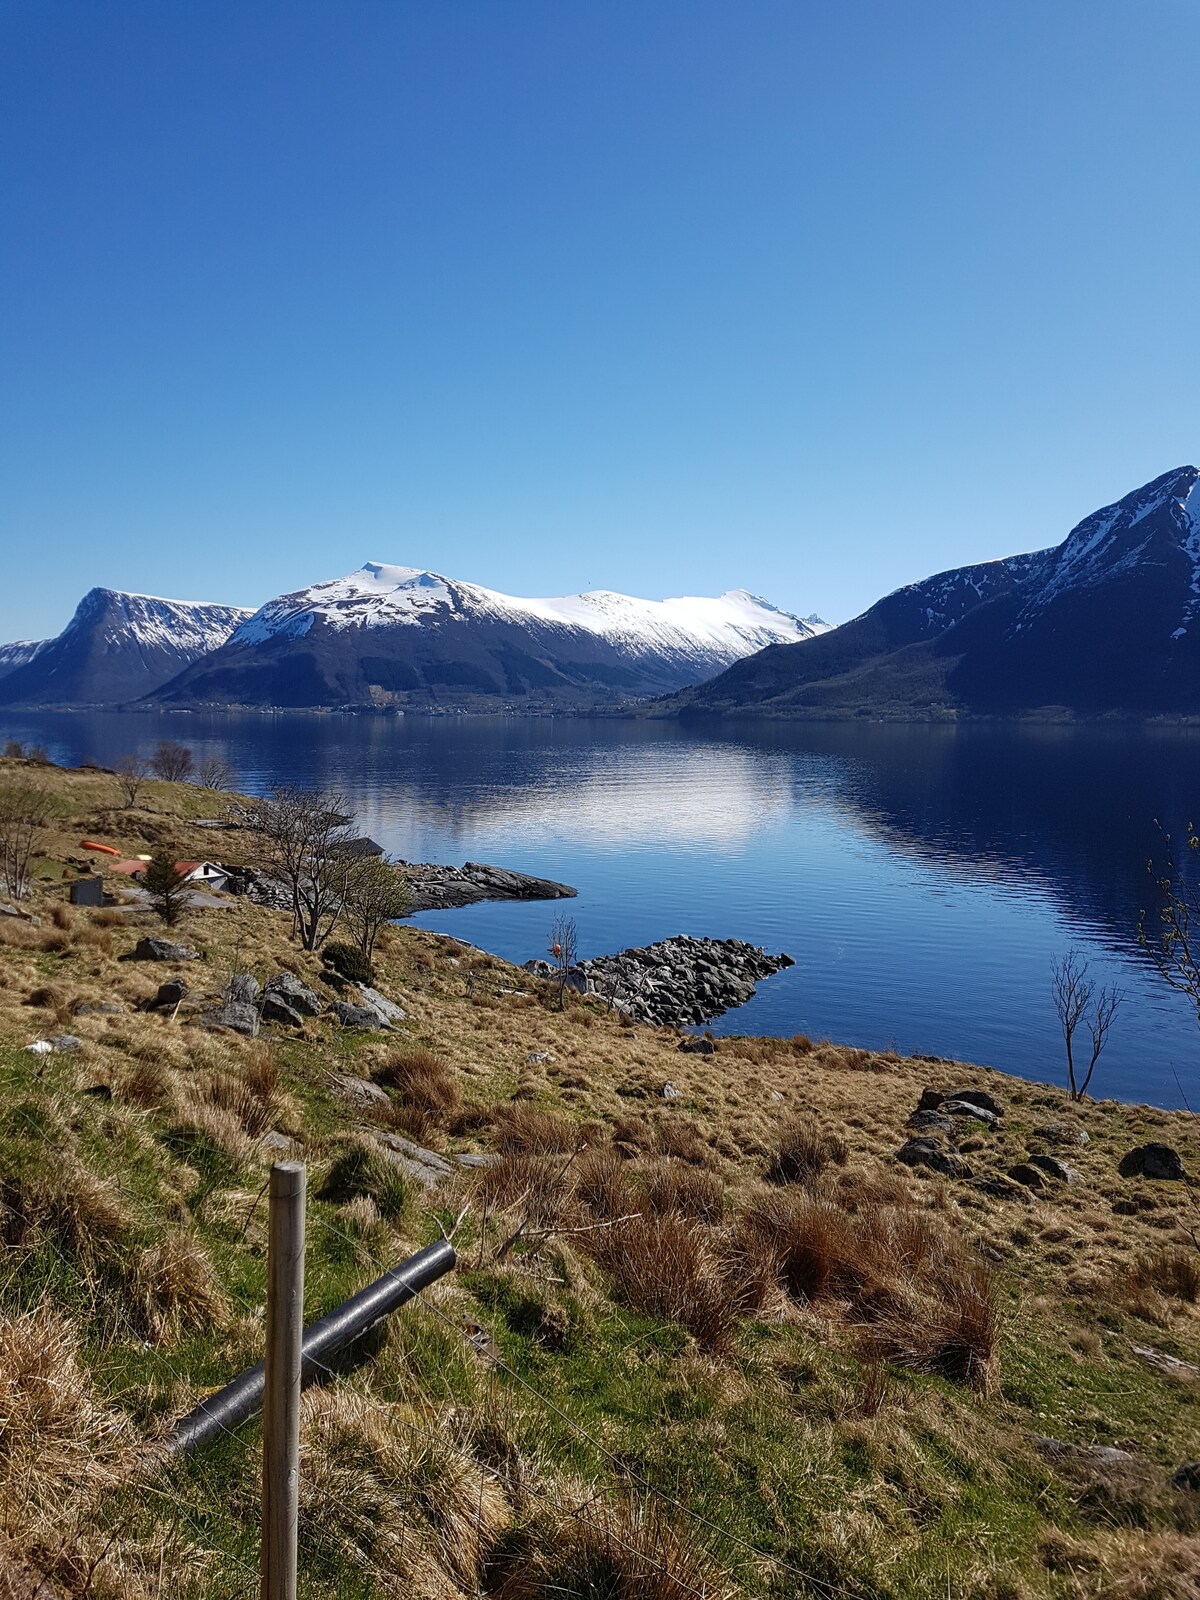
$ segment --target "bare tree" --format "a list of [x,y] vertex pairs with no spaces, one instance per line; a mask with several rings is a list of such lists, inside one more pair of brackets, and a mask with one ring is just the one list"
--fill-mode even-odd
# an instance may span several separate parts
[[350,871],[355,859],[345,851],[354,834],[345,796],[284,786],[275,789],[268,799],[257,802],[251,811],[253,825],[267,842],[268,851],[266,870],[283,889],[293,912],[292,934],[308,950],[317,950],[333,931],[345,908]]
[[216,791],[226,791],[233,787],[233,772],[227,761],[219,754],[210,754],[201,760],[196,769],[196,780],[200,787]]
[[185,782],[192,773],[194,762],[192,751],[186,746],[170,740],[162,740],[157,743],[152,763],[155,774],[162,779],[172,782]]
[[399,867],[377,856],[351,857],[348,865],[345,896],[345,918],[362,953],[368,960],[372,957],[377,936],[382,926],[404,915],[408,910],[411,898],[407,881]]
[[0,785],[0,884],[16,900],[25,899],[29,894],[31,861],[53,808],[52,799],[48,791],[37,782],[24,777],[15,777]]
[[575,962],[577,953],[577,931],[575,921],[560,915],[553,920],[547,948],[554,970],[557,992],[559,1010],[565,1009],[565,998],[569,973]]
[[143,880],[153,908],[169,927],[177,923],[188,903],[189,893],[185,886],[185,875],[178,867],[171,852],[162,849],[153,855],[147,866]]
[[[1055,1007],[1065,1043],[1069,1094],[1073,1100],[1080,1101],[1087,1092],[1099,1058],[1107,1042],[1114,1017],[1125,995],[1118,988],[1104,985],[1098,987],[1088,976],[1088,963],[1078,951],[1073,949],[1064,956],[1051,962],[1052,988]],[[1074,1051],[1075,1036],[1081,1024],[1086,1024],[1090,1036],[1091,1048],[1090,1059],[1081,1079],[1077,1074]]]
[[[1200,893],[1186,881],[1183,872],[1170,863],[1171,837],[1164,832],[1162,838],[1169,865],[1159,870],[1153,861],[1148,863],[1148,871],[1160,898],[1158,917],[1160,930],[1157,938],[1152,938],[1146,931],[1147,912],[1139,912],[1138,938],[1164,980],[1172,987],[1187,995],[1200,1020]],[[1188,851],[1194,854],[1200,852],[1200,836],[1188,822],[1185,841]]]
[[131,809],[136,803],[137,795],[150,773],[150,765],[147,760],[135,754],[128,754],[119,758],[114,770],[124,799],[125,809]]

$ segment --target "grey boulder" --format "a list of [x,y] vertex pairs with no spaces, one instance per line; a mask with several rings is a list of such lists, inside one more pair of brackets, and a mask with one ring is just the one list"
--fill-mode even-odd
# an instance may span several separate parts
[[924,1168],[948,1177],[969,1176],[969,1168],[960,1158],[933,1139],[916,1137],[907,1140],[897,1153],[896,1158],[901,1163],[914,1168]]
[[363,1005],[371,1008],[376,1011],[386,1026],[405,1020],[406,1014],[402,1008],[375,989],[366,985],[359,985],[359,992]]
[[1071,1184],[1079,1181],[1080,1175],[1078,1171],[1060,1159],[1050,1155],[1038,1153],[1028,1156],[1028,1164],[1040,1170],[1056,1181]]
[[154,961],[187,961],[200,959],[199,952],[187,946],[155,936],[149,936],[141,938],[128,959]]
[[229,1000],[205,1014],[203,1019],[205,1027],[214,1028],[225,1028],[250,1038],[257,1037],[260,1019],[257,1007],[248,1003],[235,1000]]
[[293,1007],[280,994],[267,992],[264,996],[260,1008],[261,1015],[264,1020],[302,1029],[306,1017]]
[[309,1016],[318,1016],[323,1008],[323,1003],[315,991],[303,983],[301,979],[289,972],[281,972],[269,980],[264,991],[269,996],[277,996],[293,1011]]
[[1177,1151],[1167,1145],[1159,1143],[1149,1143],[1132,1149],[1119,1162],[1118,1171],[1122,1177],[1143,1176],[1150,1179],[1179,1181],[1186,1176],[1182,1161]]
[[226,985],[225,995],[227,1000],[253,1005],[257,1003],[261,993],[261,987],[258,981],[251,973],[235,973]]
[[353,1004],[345,1001],[335,1001],[332,1008],[334,1014],[341,1027],[364,1031],[382,1031],[388,1027],[387,1022],[374,1007]]

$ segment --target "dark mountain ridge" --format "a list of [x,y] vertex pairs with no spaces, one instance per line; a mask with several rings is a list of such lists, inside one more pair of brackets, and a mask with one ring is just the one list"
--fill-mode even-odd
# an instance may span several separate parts
[[953,717],[965,714],[1200,715],[1200,523],[1189,502],[1200,472],[1186,465],[1167,473],[1084,519],[1058,547],[982,565],[950,570],[893,592],[857,618],[809,642],[771,647],[659,707],[665,714],[712,715]]
[[0,653],[0,704],[16,706],[102,706],[132,702],[155,690],[204,655],[219,647],[249,613],[241,608],[198,602],[175,601],[95,587],[84,596],[64,631],[52,640],[5,647]]

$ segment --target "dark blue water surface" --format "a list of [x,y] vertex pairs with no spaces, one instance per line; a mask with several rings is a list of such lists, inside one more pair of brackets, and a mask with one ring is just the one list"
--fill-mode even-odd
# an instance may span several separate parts
[[[44,744],[55,761],[108,763],[167,736],[227,758],[242,789],[258,793],[281,781],[326,787],[346,793],[363,829],[406,860],[488,861],[571,882],[581,955],[599,954],[681,932],[738,937],[792,954],[797,966],[763,984],[753,1002],[717,1022],[714,1030],[794,1034],[971,1059],[1030,1077],[1059,1081],[1063,1054],[1050,992],[1050,959],[1077,946],[1099,980],[1118,983],[1127,995],[1093,1086],[1100,1093],[1165,1105],[1200,1104],[1200,1031],[1191,1002],[1166,987],[1137,943],[1138,911],[1155,907],[1147,860],[1164,856],[1160,825],[1179,837],[1200,808],[1200,736],[1175,731],[823,725],[685,729],[673,724],[574,719],[0,713],[0,737]],[[486,905],[418,919],[518,962],[544,953],[554,905]]]

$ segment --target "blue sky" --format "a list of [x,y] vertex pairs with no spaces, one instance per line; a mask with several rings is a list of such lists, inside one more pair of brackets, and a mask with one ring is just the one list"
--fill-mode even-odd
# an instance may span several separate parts
[[941,568],[1058,541],[1087,511],[1197,454],[1200,113],[1194,89],[1200,13],[1188,0],[426,0],[104,0],[0,0],[0,639],[54,633],[91,584],[249,604],[375,560],[422,566],[527,595],[605,586],[655,596],[745,586],[789,607],[843,621],[892,587]]

